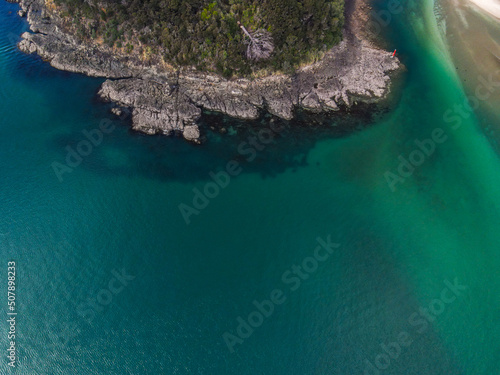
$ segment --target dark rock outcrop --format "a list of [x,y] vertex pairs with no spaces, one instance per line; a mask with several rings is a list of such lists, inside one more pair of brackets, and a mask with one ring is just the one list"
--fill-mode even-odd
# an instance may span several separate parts
[[335,111],[341,106],[351,106],[354,101],[374,101],[385,96],[389,90],[390,73],[398,69],[400,64],[397,58],[392,58],[390,53],[374,48],[346,31],[343,42],[330,50],[319,62],[300,69],[292,76],[276,74],[254,79],[240,79],[228,80],[214,74],[202,73],[192,70],[173,71],[159,65],[147,66],[130,56],[118,54],[103,46],[83,43],[60,29],[61,20],[57,14],[49,14],[42,0],[20,0],[22,11],[26,13],[33,33],[24,33],[18,48],[27,53],[37,53],[58,69],[86,74],[90,76],[110,78],[100,88],[99,96],[120,106],[131,108],[133,128],[149,134],[180,132],[190,141],[199,142],[200,133],[196,124],[203,110],[217,111],[242,119],[256,119],[261,109],[279,117],[290,120],[294,115],[294,108],[299,107],[313,111]]

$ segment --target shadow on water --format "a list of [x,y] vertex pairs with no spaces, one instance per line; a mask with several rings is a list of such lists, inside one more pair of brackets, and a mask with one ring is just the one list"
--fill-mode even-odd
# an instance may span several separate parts
[[[204,113],[199,124],[202,131],[204,141],[202,145],[194,145],[183,140],[181,136],[147,135],[131,130],[131,118],[122,121],[109,114],[110,104],[94,103],[93,116],[97,122],[105,118],[113,122],[116,128],[82,163],[80,167],[91,169],[93,173],[130,177],[139,175],[149,179],[164,181],[178,181],[184,183],[192,183],[210,179],[209,173],[224,169],[229,161],[237,161],[241,166],[244,173],[258,173],[264,178],[272,178],[288,170],[294,171],[308,165],[307,160],[308,153],[321,140],[345,137],[369,127],[390,111],[389,107],[372,104],[359,105],[353,110],[344,109],[334,114],[311,114],[300,110],[294,120],[288,121],[263,113],[259,119],[254,121],[239,120],[217,113]],[[81,131],[85,129],[73,127],[69,133],[53,138],[54,147],[60,151],[62,161],[66,158],[68,145],[75,148],[79,141],[86,140]]]
[[[44,125],[49,132],[46,139],[47,147],[60,156],[53,160],[64,164],[68,146],[75,149],[79,142],[86,139],[82,132],[98,128],[100,121],[108,118],[115,126],[113,133],[105,135],[103,142],[94,148],[78,167],[103,176],[123,176],[130,177],[141,176],[153,180],[191,183],[210,179],[209,172],[224,169],[230,160],[239,161],[244,173],[258,173],[264,178],[272,178],[288,170],[296,170],[307,165],[307,157],[311,149],[321,140],[346,137],[376,123],[398,103],[392,99],[382,104],[359,104],[352,109],[343,108],[337,112],[328,114],[314,114],[299,110],[294,120],[286,121],[265,113],[256,121],[243,121],[216,113],[204,113],[199,123],[205,140],[202,146],[190,144],[180,137],[152,136],[132,131],[130,118],[123,121],[109,113],[111,105],[97,101],[96,93],[103,79],[90,78],[80,74],[59,71],[36,55],[26,55],[14,50],[11,57],[14,64],[9,70],[9,74],[18,83],[23,82],[37,93],[43,92],[44,109],[51,110],[47,103],[59,102],[59,112],[51,118],[52,123]],[[8,27],[10,32],[19,35],[28,29],[27,21],[12,15],[12,25]],[[256,147],[250,144],[254,136],[258,138],[263,129],[269,134],[270,129],[281,129],[273,132],[273,141],[265,145],[260,141]],[[14,46],[19,38],[7,38],[6,43]]]

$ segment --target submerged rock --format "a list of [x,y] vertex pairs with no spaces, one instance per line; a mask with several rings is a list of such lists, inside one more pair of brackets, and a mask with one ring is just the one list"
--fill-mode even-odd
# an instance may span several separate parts
[[123,114],[123,113],[122,109],[118,107],[115,107],[111,109],[111,113],[115,114],[117,116],[122,116]]

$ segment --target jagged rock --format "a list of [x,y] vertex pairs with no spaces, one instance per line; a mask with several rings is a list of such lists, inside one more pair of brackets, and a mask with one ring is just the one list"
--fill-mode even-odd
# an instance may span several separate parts
[[[65,34],[55,33],[46,34],[24,32],[18,46],[21,51],[28,53],[36,53],[45,59],[50,61],[51,65],[57,69],[84,74],[95,77],[119,78],[132,77],[135,72],[135,68],[127,65],[127,61],[122,60],[97,47],[89,47],[84,45],[80,45]],[[44,31],[48,31],[51,27],[46,27]],[[28,15],[32,14],[30,8]]]
[[122,116],[123,114],[123,113],[122,109],[118,107],[115,107],[111,109],[111,113],[115,114],[117,116]]
[[194,125],[188,125],[190,126],[185,126],[182,134],[185,139],[192,142],[199,143],[200,133],[198,126]]
[[178,91],[171,93],[168,85],[149,80],[133,78],[132,79],[114,80],[115,81],[108,80],[104,82],[98,94],[103,100],[114,102],[122,106],[133,108],[132,116],[133,128],[140,131],[150,134],[160,133],[169,134],[175,131],[183,131],[184,127],[188,125],[194,125],[201,115],[201,110],[189,101],[189,98]]
[[252,80],[246,79],[228,80],[216,75],[189,70],[175,72],[159,65],[147,67],[130,56],[118,54],[105,46],[86,44],[60,30],[58,14],[51,14],[46,10],[44,0],[19,0],[34,33],[24,33],[18,48],[27,53],[37,53],[58,69],[99,77],[117,79],[105,81],[99,91],[99,96],[120,106],[132,109],[132,128],[149,134],[181,132],[185,138],[191,141],[198,141],[200,136],[196,123],[203,110],[217,111],[242,119],[257,119],[262,109],[282,119],[293,119],[295,107],[300,107],[317,112],[338,110],[339,106],[350,106],[359,101],[370,102],[384,97],[389,90],[391,72],[400,68],[399,60],[391,57],[390,53],[374,48],[347,31],[343,41],[332,49],[318,62],[300,69],[292,76],[276,74]]

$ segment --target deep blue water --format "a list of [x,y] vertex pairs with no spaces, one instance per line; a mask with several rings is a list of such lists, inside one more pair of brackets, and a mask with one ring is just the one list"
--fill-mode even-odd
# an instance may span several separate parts
[[[128,123],[111,116],[108,106],[94,100],[101,80],[58,71],[36,57],[22,54],[14,46],[27,24],[15,14],[18,6],[2,2],[0,6],[0,212],[1,294],[6,297],[7,261],[14,260],[17,268],[17,329],[18,367],[12,371],[3,350],[0,373],[37,374],[354,374],[375,373],[377,363],[381,374],[458,375],[494,375],[500,367],[499,224],[499,162],[493,137],[482,134],[487,115],[471,111],[455,130],[453,123],[443,121],[443,114],[467,95],[443,51],[427,3],[406,3],[406,11],[395,17],[385,30],[387,40],[396,46],[407,68],[398,104],[385,113],[369,118],[353,115],[328,119],[307,119],[300,128],[289,125],[251,161],[237,147],[271,120],[243,123],[219,116],[206,116],[203,125],[209,141],[200,148],[176,138],[146,136],[129,131]],[[192,205],[195,189],[203,190],[211,181],[210,172],[219,172],[232,160],[238,161],[241,172],[186,224],[178,208],[181,203]],[[397,172],[400,154],[406,158],[416,149],[415,140],[428,139],[438,127],[447,137],[393,192],[386,181],[386,172]],[[52,168],[53,162],[64,163],[68,146],[74,149],[85,137],[81,131],[97,129],[104,118],[110,120],[114,129],[60,182]],[[223,337],[225,331],[237,336],[238,318],[247,319],[256,308],[252,301],[269,300],[274,289],[282,290],[284,300],[250,335],[234,345],[232,354]],[[299,283],[290,279],[294,267],[315,254],[318,238],[329,238],[339,246]],[[7,322],[2,318],[0,345],[7,350]],[[221,136],[208,129],[223,122],[229,133]],[[467,288],[454,295],[448,286],[455,282]],[[7,299],[0,301],[1,314],[7,316]],[[375,9],[387,7],[381,1]]]

